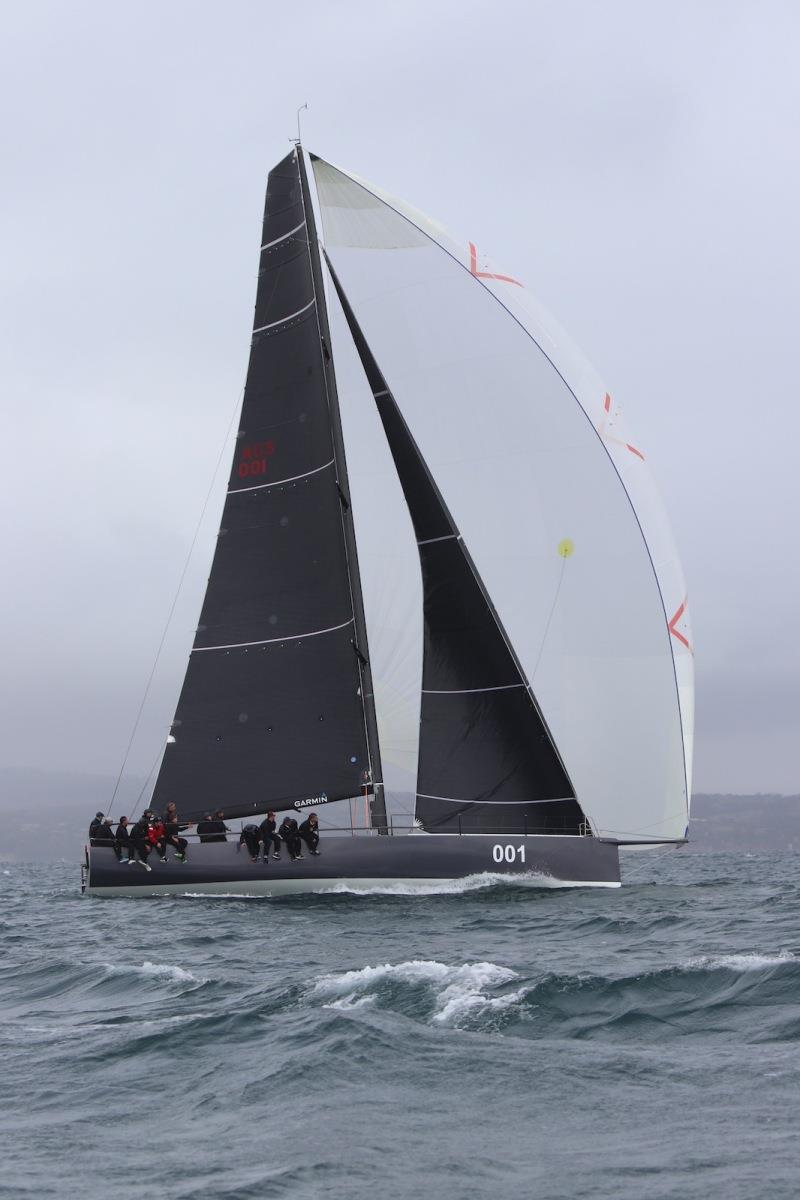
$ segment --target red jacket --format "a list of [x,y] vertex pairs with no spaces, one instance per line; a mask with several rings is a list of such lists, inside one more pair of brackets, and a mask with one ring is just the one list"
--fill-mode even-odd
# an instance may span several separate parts
[[165,834],[165,828],[162,822],[158,821],[148,827],[147,839],[153,846],[164,840]]

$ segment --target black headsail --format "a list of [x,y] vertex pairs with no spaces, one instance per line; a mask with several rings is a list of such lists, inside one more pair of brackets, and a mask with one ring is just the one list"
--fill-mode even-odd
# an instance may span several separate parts
[[[381,778],[371,681],[334,380],[313,218],[299,147],[269,173],[252,343],[240,425],[217,545],[194,645],[152,803],[157,810],[174,799],[182,816],[190,818],[221,807],[230,817],[362,795],[365,782]],[[373,822],[385,827],[385,816],[373,803]]]
[[416,815],[428,832],[577,833],[584,818],[570,781],[512,647],[452,517],[366,341],[328,257],[328,267],[374,397],[412,519],[421,560],[424,604],[424,647]]

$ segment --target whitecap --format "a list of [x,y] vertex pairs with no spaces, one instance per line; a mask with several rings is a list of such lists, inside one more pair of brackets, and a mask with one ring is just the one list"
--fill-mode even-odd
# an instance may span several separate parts
[[775,954],[744,953],[703,956],[688,960],[686,966],[692,968],[717,969],[726,969],[740,971],[762,970],[792,962],[798,961],[795,954],[786,950],[782,950]]
[[371,995],[361,997],[345,996],[323,1006],[324,1008],[342,1011],[354,1011],[365,1008],[370,1007],[374,1004],[376,997]]
[[498,997],[488,997],[477,991],[457,985],[450,985],[439,998],[437,1011],[431,1020],[439,1024],[456,1024],[472,1015],[478,1015],[488,1012],[500,1012],[509,1008],[523,1000],[529,989],[522,988]]
[[178,966],[167,964],[159,964],[146,961],[140,966],[129,964],[102,964],[110,974],[134,974],[152,978],[169,980],[173,982],[184,982],[201,984],[208,983],[207,979],[196,976],[191,972]]
[[312,997],[328,1000],[325,1007],[348,1011],[365,1007],[374,1002],[382,984],[397,983],[424,987],[433,994],[432,1022],[439,1024],[457,1024],[469,1016],[484,1012],[497,1012],[508,1008],[524,996],[525,988],[500,996],[487,995],[488,990],[517,979],[517,972],[490,962],[481,962],[454,966],[433,960],[409,960],[396,964],[387,963],[324,976],[318,979],[311,990]]

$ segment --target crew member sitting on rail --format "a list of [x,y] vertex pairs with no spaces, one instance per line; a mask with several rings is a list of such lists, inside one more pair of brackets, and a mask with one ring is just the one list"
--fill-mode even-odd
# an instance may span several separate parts
[[274,811],[269,811],[266,818],[261,824],[259,828],[261,839],[263,843],[263,854],[265,862],[270,854],[270,847],[272,847],[273,858],[280,859],[281,838],[276,834],[276,820]]
[[[95,845],[95,840],[104,820],[104,814],[101,812],[97,812],[95,817],[90,823],[88,836],[91,845]],[[103,840],[101,835],[101,841]]]
[[123,862],[123,851],[128,861],[133,857],[133,850],[130,835],[128,828],[128,817],[124,815],[120,817],[116,832],[115,847],[115,851],[119,860]]
[[209,832],[213,831],[213,835],[206,840],[222,842],[227,841],[226,833],[230,832],[224,821],[224,812],[220,809],[215,812],[209,824]]
[[221,809],[212,814],[208,814],[196,825],[200,843],[227,841],[226,833],[230,832],[222,819],[224,815]]
[[249,823],[243,827],[240,837],[239,845],[245,844],[250,855],[252,862],[257,862],[260,842],[260,834],[259,827],[253,823]]
[[106,817],[95,832],[93,843],[95,845],[106,845],[113,849],[118,860],[121,856],[116,846],[115,836],[112,827],[111,818]]
[[110,818],[104,818],[95,828],[94,833],[90,840],[92,846],[106,846],[115,849],[115,838]]
[[278,832],[280,837],[286,844],[292,861],[302,858],[302,844],[299,836],[297,821],[287,815],[283,821]]
[[151,814],[150,822],[148,826],[147,839],[150,846],[158,852],[159,857],[162,862],[166,862],[166,829],[163,820],[154,814]]
[[211,814],[206,814],[201,821],[197,822],[197,832],[200,844],[213,840],[217,840],[214,836],[215,828],[215,823],[212,819]]
[[176,806],[174,802],[169,802],[167,806],[164,818],[165,836],[166,843],[175,847],[177,860],[182,862],[186,860],[187,840],[179,836],[180,832],[190,827],[191,823],[179,824]]
[[147,861],[152,848],[148,835],[150,829],[152,813],[147,809],[134,825],[130,832],[130,842],[134,852],[134,857],[129,858],[129,862],[139,861],[148,871],[152,869]]
[[301,837],[308,847],[312,855],[320,855],[318,848],[320,833],[319,835],[318,820],[316,813],[311,811],[305,821],[300,824],[298,832]]

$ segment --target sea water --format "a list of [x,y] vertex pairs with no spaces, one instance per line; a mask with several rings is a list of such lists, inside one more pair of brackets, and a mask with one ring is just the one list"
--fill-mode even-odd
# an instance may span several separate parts
[[110,899],[80,897],[78,866],[0,866],[2,1164],[0,1197],[163,1198],[202,1200],[290,1197],[338,1200],[631,1198],[789,1198],[800,1194],[798,1107],[800,1076],[800,855],[699,855],[664,850],[629,857],[622,890],[540,890],[495,882],[428,894],[423,886],[365,895],[340,890],[278,900],[225,897]]

